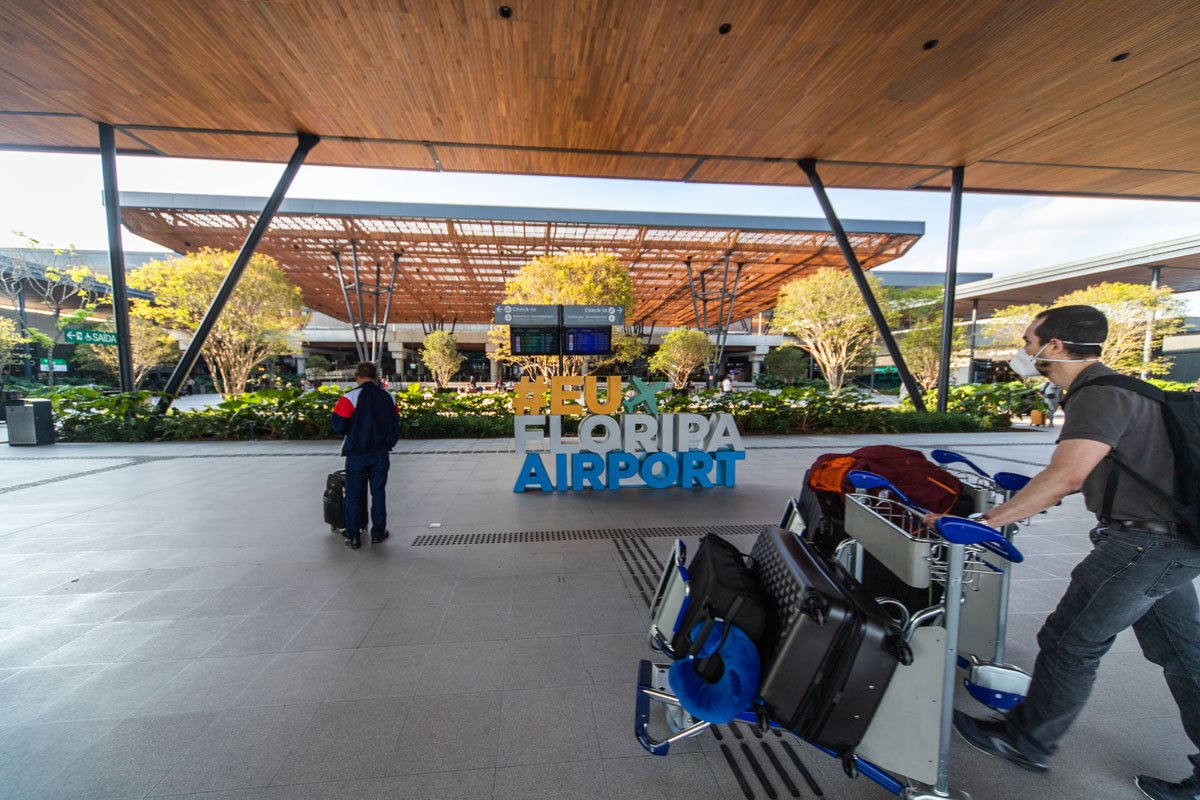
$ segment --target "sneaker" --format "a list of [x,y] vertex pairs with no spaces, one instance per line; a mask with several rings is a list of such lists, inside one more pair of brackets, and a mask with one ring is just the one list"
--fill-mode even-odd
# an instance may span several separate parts
[[1161,779],[1143,775],[1138,775],[1134,780],[1135,785],[1144,795],[1152,800],[1200,800],[1200,775],[1195,774],[1180,782],[1170,783]]
[[359,549],[361,546],[361,540],[359,536],[345,536],[345,542],[346,546],[352,549]]
[[969,744],[986,754],[1003,758],[1027,770],[1038,773],[1047,771],[1048,765],[1021,752],[1012,740],[1006,724],[1002,719],[978,720],[960,711],[954,711],[954,727],[962,738]]
[[390,537],[390,533],[386,530],[377,536],[371,536],[371,542],[374,544],[379,543]]

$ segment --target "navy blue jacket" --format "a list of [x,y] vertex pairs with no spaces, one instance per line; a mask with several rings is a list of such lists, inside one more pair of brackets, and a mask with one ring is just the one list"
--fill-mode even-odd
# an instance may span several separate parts
[[345,456],[358,455],[372,455],[389,452],[395,445],[400,437],[398,408],[392,396],[373,381],[367,381],[345,393],[335,404],[331,417],[333,431],[344,436],[341,454]]

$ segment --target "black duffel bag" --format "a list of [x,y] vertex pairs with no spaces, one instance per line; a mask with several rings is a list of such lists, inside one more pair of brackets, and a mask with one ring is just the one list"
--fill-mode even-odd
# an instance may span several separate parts
[[769,605],[765,591],[748,564],[747,559],[737,548],[714,534],[706,534],[702,539],[688,568],[689,578],[689,601],[680,626],[672,638],[671,648],[676,657],[684,657],[703,643],[703,636],[693,642],[688,634],[697,623],[720,619],[737,626],[757,645],[761,640],[767,626]]

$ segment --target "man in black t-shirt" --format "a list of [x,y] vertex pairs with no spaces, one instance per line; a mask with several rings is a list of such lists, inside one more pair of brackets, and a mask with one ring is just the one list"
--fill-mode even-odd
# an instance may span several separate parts
[[[1083,708],[1091,691],[1100,660],[1120,632],[1132,626],[1145,657],[1161,666],[1190,740],[1200,750],[1200,606],[1193,581],[1200,575],[1200,545],[1170,505],[1130,480],[1118,481],[1109,517],[1102,516],[1104,491],[1110,470],[1118,469],[1106,456],[1114,449],[1141,475],[1170,492],[1174,486],[1174,459],[1161,408],[1155,401],[1117,386],[1087,386],[1088,381],[1114,372],[1098,362],[1107,332],[1107,319],[1090,306],[1068,306],[1049,310],[1035,318],[1024,333],[1025,347],[1014,355],[1012,369],[1025,377],[1043,376],[1066,391],[1066,420],[1049,466],[1011,500],[988,511],[981,521],[999,528],[1049,508],[1066,495],[1082,490],[1087,508],[1097,515],[1098,525],[1089,533],[1094,549],[1075,568],[1063,597],[1038,634],[1039,651],[1026,701],[1001,719],[979,720],[955,711],[955,726],[964,739],[982,751],[1003,757],[1031,771],[1044,771],[1059,742]],[[1193,775],[1177,783],[1142,775],[1135,777],[1136,786],[1151,800],[1200,800],[1200,754],[1192,755]]]

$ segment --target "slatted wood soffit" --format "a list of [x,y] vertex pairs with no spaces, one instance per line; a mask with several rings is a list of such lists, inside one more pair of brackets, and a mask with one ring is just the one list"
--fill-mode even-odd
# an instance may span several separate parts
[[945,187],[950,166],[966,165],[966,187],[973,190],[1200,198],[1200,60],[1200,4],[1191,0],[776,0],[509,0],[511,17],[500,16],[498,0],[5,0],[0,9],[0,146],[96,148],[95,121],[117,125],[121,150],[174,156],[285,161],[300,130],[322,136],[308,163],[414,169],[590,176],[803,186],[797,158],[817,158],[829,186],[896,189]]
[[[300,286],[308,307],[344,320],[347,316],[332,252],[339,252],[345,280],[352,280],[352,240],[357,250],[360,280],[365,284],[374,283],[377,269],[384,285],[389,281],[393,253],[401,253],[390,322],[446,321],[491,322],[494,304],[502,302],[506,280],[534,257],[574,250],[612,252],[632,268],[638,302],[629,322],[663,325],[695,324],[686,266],[689,257],[697,274],[704,274],[708,289],[719,288],[726,252],[733,264],[744,263],[736,305],[737,319],[774,307],[781,284],[824,267],[846,267],[834,238],[827,232],[658,227],[648,225],[356,216],[279,213],[258,249],[280,260],[292,282]],[[121,209],[124,223],[132,232],[180,252],[207,246],[236,250],[257,216],[251,211],[214,211],[126,206]],[[904,255],[920,236],[916,233],[857,233],[851,230],[850,239],[865,268],[872,268]]]

